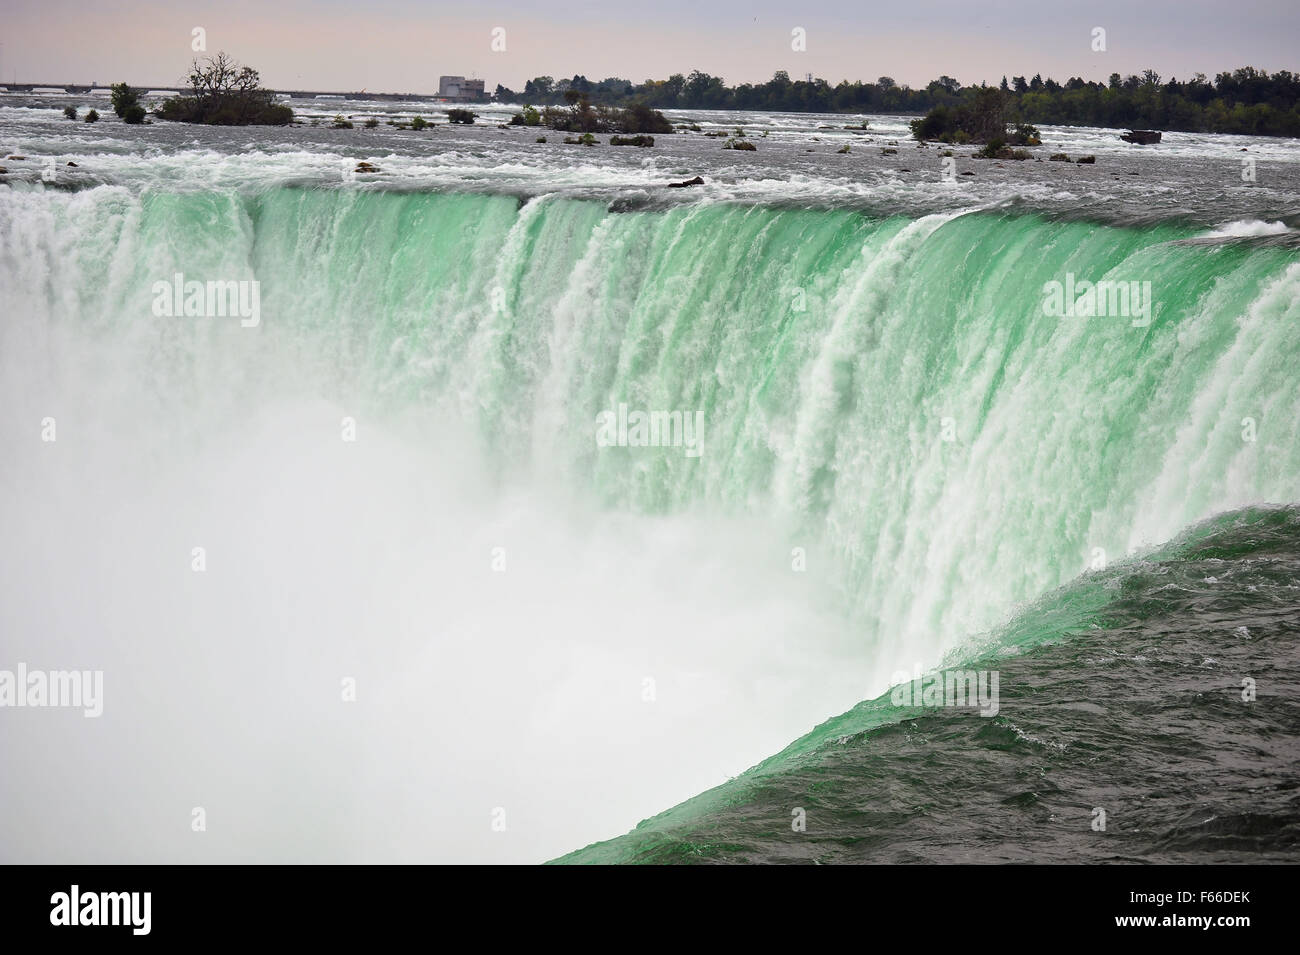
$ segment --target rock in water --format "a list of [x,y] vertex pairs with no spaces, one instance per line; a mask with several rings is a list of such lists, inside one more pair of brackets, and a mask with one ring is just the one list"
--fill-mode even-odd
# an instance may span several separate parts
[[1162,136],[1161,131],[1149,130],[1130,130],[1126,133],[1121,135],[1121,139],[1127,142],[1141,145],[1156,144],[1160,143]]

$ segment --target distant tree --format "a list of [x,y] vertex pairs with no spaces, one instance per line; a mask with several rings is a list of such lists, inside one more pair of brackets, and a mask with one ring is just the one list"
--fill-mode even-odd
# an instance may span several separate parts
[[940,105],[929,111],[923,118],[912,122],[911,127],[914,137],[920,141],[951,140],[957,128],[952,116],[952,112],[948,107]]
[[275,102],[274,93],[261,87],[259,73],[250,67],[241,65],[223,51],[203,61],[194,59],[186,82],[191,94],[187,96],[176,96],[165,101],[159,111],[160,117],[171,121],[217,125],[285,125],[293,121],[293,113],[289,107]]
[[127,110],[139,103],[139,91],[132,88],[127,83],[123,82],[111,86],[111,101],[114,111],[119,117],[124,118]]
[[[681,104],[688,107],[707,108],[719,108],[726,105],[726,89],[722,78],[696,70],[689,75],[680,94]],[[778,71],[768,85],[776,89],[776,95],[782,98],[789,85],[789,78],[785,71]]]
[[510,125],[519,125],[532,127],[540,125],[541,117],[537,109],[530,105],[525,105],[522,111],[514,115],[510,121]]
[[592,105],[588,96],[573,89],[566,89],[563,95],[564,101],[570,105],[567,110],[549,107],[542,112],[541,123],[557,130],[590,133],[602,127],[600,117]]
[[[635,103],[625,109],[602,107],[593,108],[586,96],[581,96],[567,109],[547,106],[541,113],[539,122],[555,130],[587,133],[604,132],[631,133],[659,133],[670,134],[675,132],[673,125],[662,113],[643,103]],[[526,122],[524,114],[517,114],[512,123],[522,126]]]
[[630,133],[673,133],[672,123],[660,112],[642,103],[637,103],[615,114],[609,124],[611,128],[616,127],[618,131]]
[[978,91],[968,111],[968,118],[963,127],[975,141],[985,142],[1005,136],[1008,119],[1009,98],[1000,90],[986,88]]
[[554,90],[554,79],[550,76],[540,76],[526,82],[524,92],[525,97],[534,98],[544,101],[550,98]]
[[960,107],[953,110],[941,105],[931,110],[925,117],[910,124],[914,137],[920,140],[940,140],[950,142],[974,142],[999,144],[992,152],[997,152],[1009,143],[1016,146],[1040,144],[1038,130],[1028,124],[1017,124],[1013,132],[1008,133],[1010,95],[1001,89],[990,87],[982,87],[973,89],[973,95]]
[[[1003,139],[1006,148],[1029,144],[1035,137],[1027,123],[1143,128],[1300,137],[1300,75],[1287,71],[1271,74],[1249,66],[1207,77],[1199,73],[1189,81],[1164,80],[1152,69],[1126,78],[1115,72],[1104,82],[1092,82],[1073,75],[1063,84],[1041,73],[963,87],[948,74],[915,89],[882,75],[875,83],[844,80],[833,86],[822,79],[793,79],[783,70],[766,82],[726,85],[723,79],[700,71],[635,82],[612,76],[595,82],[580,74],[557,81],[548,76],[532,78],[520,93],[499,85],[494,98],[530,104],[533,109],[515,114],[510,123],[526,127],[535,111],[539,124],[572,133],[658,134],[657,110],[686,108],[850,113],[907,113],[925,115],[924,137],[967,143],[977,136]],[[987,90],[1004,95],[1001,108],[984,96]],[[993,136],[1000,118],[1005,124],[1002,136]]]

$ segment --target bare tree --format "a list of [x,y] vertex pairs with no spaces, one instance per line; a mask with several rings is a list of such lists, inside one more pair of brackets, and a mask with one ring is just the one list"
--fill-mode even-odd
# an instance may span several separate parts
[[249,122],[289,122],[292,112],[281,108],[272,108],[273,95],[261,87],[259,71],[240,64],[223,51],[204,60],[194,59],[187,82],[192,95],[187,99],[176,99],[164,104],[163,117],[186,121],[227,124],[243,124]]

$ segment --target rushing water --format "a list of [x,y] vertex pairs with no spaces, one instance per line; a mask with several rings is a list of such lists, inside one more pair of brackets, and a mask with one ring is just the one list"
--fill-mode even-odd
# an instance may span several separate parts
[[1245,509],[1221,515],[1149,558],[1082,577],[1026,608],[962,665],[999,673],[997,711],[920,705],[923,697],[884,695],[827,722],[743,776],[643,823],[632,834],[563,857],[565,863],[925,862],[929,863],[1232,862],[1293,861],[1300,841],[1295,801],[1295,732],[1300,713],[1295,642],[1300,636],[1300,511],[1289,509]]
[[[1045,130],[1043,153],[1088,148],[1098,164],[956,162],[966,181],[944,181],[937,152],[908,145],[900,118],[871,118],[870,133],[845,131],[852,118],[682,114],[705,128],[743,125],[760,149],[736,156],[699,132],[660,137],[652,150],[536,144],[537,129],[222,130],[70,124],[27,100],[0,109],[8,187],[0,187],[0,378],[4,546],[0,550],[0,664],[104,670],[105,715],[12,709],[1,722],[6,859],[542,860],[613,835],[754,765],[757,769],[584,856],[588,859],[1030,858],[1068,857],[1090,835],[1087,802],[1113,807],[1111,834],[1142,828],[1114,857],[1292,850],[1295,815],[1273,794],[1253,818],[1242,800],[1293,788],[1297,722],[1282,688],[1295,689],[1295,514],[1248,508],[1300,502],[1300,252],[1294,142],[1178,135],[1145,152],[1096,131]],[[894,674],[992,658],[1003,673],[999,715],[915,714],[887,705]],[[257,282],[257,318],[159,315],[159,286],[182,280]],[[699,423],[694,445],[606,446],[599,423],[623,407]],[[1053,315],[1045,288],[1121,281],[1134,295],[1121,315]],[[1198,841],[1183,830],[1207,804],[1230,839]],[[1199,757],[1226,789],[1217,803],[1188,775]],[[1148,789],[1108,781],[1128,765],[1146,766]],[[1253,738],[1260,752],[1234,776],[1232,756]],[[1256,182],[1242,182],[1240,150],[1258,157]],[[701,190],[663,188],[696,172],[710,180]],[[790,830],[791,808],[808,808],[808,832]],[[1259,699],[1231,702],[1258,672]],[[192,808],[208,812],[208,832],[191,831]]]

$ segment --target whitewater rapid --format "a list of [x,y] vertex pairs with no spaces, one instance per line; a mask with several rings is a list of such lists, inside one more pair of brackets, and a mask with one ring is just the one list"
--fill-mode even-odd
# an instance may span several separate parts
[[[1299,384],[1300,255],[1272,229],[1206,230],[1172,223],[1138,228],[954,209],[914,218],[709,201],[627,213],[575,198],[307,187],[53,190],[31,185],[0,194],[0,338],[5,546],[0,551],[0,622],[6,662],[104,669],[105,716],[26,711],[0,722],[9,771],[0,790],[24,823],[3,848],[10,861],[289,859],[536,861],[610,835],[759,761],[824,719],[882,691],[895,671],[933,665],[1040,594],[1231,507],[1300,499]],[[1147,326],[1121,316],[1061,319],[1044,314],[1043,286],[1065,278],[1150,282],[1159,310]],[[260,283],[261,321],[156,316],[151,289],[174,275]],[[598,416],[619,407],[702,415],[705,453],[694,458],[673,447],[601,447]],[[203,834],[189,827],[199,805],[211,821]]]

